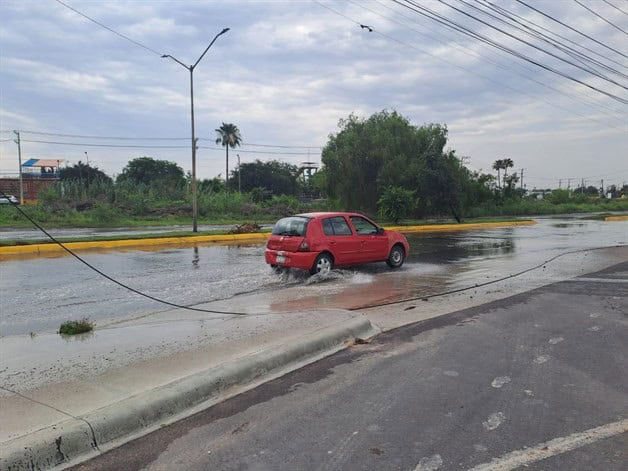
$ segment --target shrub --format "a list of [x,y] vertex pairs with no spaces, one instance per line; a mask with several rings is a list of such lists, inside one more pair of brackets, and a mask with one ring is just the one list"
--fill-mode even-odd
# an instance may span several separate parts
[[397,186],[390,186],[384,190],[384,191],[378,202],[379,211],[382,217],[391,219],[396,223],[398,223],[400,219],[405,218],[416,207],[417,201],[415,197],[414,192]]
[[93,330],[94,324],[85,317],[80,320],[76,321],[67,321],[62,323],[59,329],[59,334],[68,335],[74,335],[89,332]]

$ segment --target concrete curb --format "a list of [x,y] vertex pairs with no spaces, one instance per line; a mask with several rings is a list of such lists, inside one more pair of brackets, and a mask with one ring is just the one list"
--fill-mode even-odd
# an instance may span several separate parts
[[347,347],[357,338],[370,338],[380,332],[365,318],[360,316],[319,330],[291,341],[277,348],[263,350],[231,361],[99,409],[79,417],[74,417],[60,423],[17,438],[2,444],[0,456],[0,470],[15,471],[69,466],[157,429],[164,423],[178,420],[269,380],[287,373]]
[[[131,239],[103,241],[67,242],[63,245],[72,250],[91,249],[105,249],[131,247],[146,247],[173,244],[179,245],[199,243],[214,243],[224,245],[230,245],[249,242],[254,243],[264,241],[270,236],[270,232],[258,233],[211,235],[180,237],[168,237],[144,239]],[[386,227],[387,230],[393,230],[406,233],[425,232],[441,232],[462,231],[483,228],[490,228],[534,225],[537,221],[529,220],[476,223],[421,225],[417,226],[396,226]],[[54,243],[8,246],[0,247],[0,256],[5,255],[35,254],[46,253],[64,253],[64,249]]]

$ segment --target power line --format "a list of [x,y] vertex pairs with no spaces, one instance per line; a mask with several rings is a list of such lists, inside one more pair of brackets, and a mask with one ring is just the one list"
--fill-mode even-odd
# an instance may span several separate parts
[[[73,142],[65,142],[41,140],[22,139],[22,142],[36,143],[54,145],[60,145],[84,147],[115,148],[166,149],[187,149],[189,146],[171,145],[146,145],[118,144],[79,143]],[[291,152],[269,151],[243,150],[239,149],[237,152],[255,154],[278,155],[312,155],[312,152]],[[213,150],[218,150],[222,151],[223,147],[198,146],[199,148]]]
[[628,33],[624,30],[599,14],[577,0],[573,1],[594,15],[620,31],[628,35]]
[[444,0],[437,0],[437,1],[466,16],[499,32],[534,49],[535,49],[556,59],[584,71],[603,79],[615,85],[628,90],[628,87],[607,77],[595,71],[583,67],[558,55],[521,38],[511,33],[469,13],[448,3]]
[[601,42],[582,32],[547,14],[526,3],[522,0],[515,0],[519,3],[534,11],[551,20],[563,26],[600,45],[628,59],[628,55],[625,54]]
[[[585,100],[580,97],[575,97],[562,90],[551,86],[535,78],[525,74],[491,59],[471,49],[461,45],[447,35],[443,36],[458,46],[455,48],[468,55],[481,58],[508,72],[514,73],[568,98],[572,100],[592,106],[597,108],[604,113],[602,108],[613,113],[618,113],[618,111],[606,105]],[[440,42],[449,46],[450,42],[443,41],[435,37],[422,32],[408,25],[365,6],[363,4],[348,0],[352,4],[379,16],[382,18],[400,25],[420,35]],[[417,21],[401,13],[376,0],[379,5],[410,21]],[[534,71],[534,69],[524,64],[515,64],[528,71]],[[623,119],[623,116],[612,115],[605,113],[608,116],[614,119]],[[429,30],[439,35],[442,35],[431,28],[425,27]],[[552,102],[546,102],[551,105],[556,106]],[[580,116],[586,117],[581,114]]]
[[609,5],[615,9],[626,15],[628,15],[628,12],[627,12],[623,10],[611,3],[607,0],[601,0],[605,3]]
[[[189,141],[189,137],[133,137],[111,136],[84,135],[47,132],[27,130],[20,130],[21,133],[39,135],[88,139],[118,140],[137,141],[153,140],[162,141]],[[284,145],[262,144],[243,142],[242,145],[257,147],[278,148],[295,149],[293,148],[306,149],[321,149],[321,146]],[[215,141],[211,138],[197,138],[198,140],[209,141]]]
[[[471,74],[484,79],[497,85],[528,96],[536,99],[538,98],[522,90],[510,86],[502,82],[497,81],[472,69],[454,63],[448,60],[433,54],[421,48],[398,39],[372,28],[372,32],[391,41],[428,55],[442,62],[465,71]],[[360,26],[361,23],[317,0],[312,0],[316,3],[335,14],[344,18],[358,26]],[[573,111],[551,102],[542,99],[542,101],[549,105],[573,114]],[[604,123],[594,118],[587,117],[578,113],[575,113],[579,115],[607,126],[622,130],[622,128]]]
[[470,4],[464,0],[456,0],[466,5],[509,26],[514,28],[534,38],[552,46],[583,64],[587,68],[592,68],[591,64],[600,67],[625,79],[628,79],[627,75],[597,60],[572,48],[572,47],[558,41],[520,22],[504,11],[500,11],[500,9],[494,8],[490,2],[480,3],[481,0],[474,0],[484,7],[489,9],[515,23],[513,24],[489,12]]
[[[547,28],[502,7],[487,0],[479,0],[487,4],[494,10],[498,11],[514,20],[512,17],[519,19],[518,23],[523,24],[522,22],[529,24],[554,36],[568,42],[597,56],[624,68],[628,68],[627,66],[592,49],[576,42]],[[526,26],[536,32],[539,32],[533,28]]]
[[559,70],[555,69],[501,44],[491,39],[453,21],[429,9],[415,3],[410,0],[402,0],[407,3],[403,3],[399,0],[392,0],[393,2],[418,14],[424,16],[445,26],[505,52],[553,73],[568,79],[624,104],[628,104],[628,100],[622,98],[618,96],[587,83]]
[[67,4],[60,0],[54,0],[58,3],[81,16],[103,28],[132,43],[160,57],[162,56],[162,54],[151,48],[117,31],[94,19],[79,11]]
[[[182,305],[170,302],[145,293],[129,286],[121,282],[92,265],[54,237],[32,218],[21,208],[16,204],[9,201],[12,206],[23,216],[48,237],[52,242],[56,244],[69,254],[87,267],[118,286],[144,297],[162,304],[177,308],[201,312],[220,314],[227,315],[245,316],[250,315],[247,313],[215,310],[199,308],[188,305]],[[4,191],[0,190],[0,195],[8,198]]]

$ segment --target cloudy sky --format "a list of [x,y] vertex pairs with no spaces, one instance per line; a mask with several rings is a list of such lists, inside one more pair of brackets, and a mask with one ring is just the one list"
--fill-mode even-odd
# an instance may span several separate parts
[[[20,130],[23,158],[65,159],[69,164],[87,160],[113,176],[131,159],[144,155],[176,162],[187,171],[191,169],[189,71],[161,54],[170,54],[186,64],[194,63],[214,36],[227,26],[231,30],[219,38],[194,71],[196,134],[199,139],[198,177],[225,176],[224,150],[215,146],[215,128],[226,121],[240,128],[245,145],[237,150],[242,161],[277,159],[296,164],[307,160],[320,161],[320,150],[330,133],[338,131],[338,121],[352,113],[364,118],[383,109],[396,110],[415,124],[440,123],[449,127],[449,146],[475,170],[490,171],[492,161],[507,156],[515,161],[515,171],[523,167],[526,187],[566,187],[569,178],[573,187],[583,179],[589,184],[628,182],[628,34],[628,1],[617,0],[525,0],[527,4],[593,38],[588,39],[514,0],[488,0],[562,38],[553,37],[598,61],[596,76],[582,69],[592,66],[508,27],[472,8],[487,8],[486,0],[414,0],[413,10],[389,0],[253,1],[118,1],[50,0],[1,0],[0,13],[0,174],[17,174],[18,159],[13,130]],[[418,14],[424,6],[542,65],[587,84],[596,90],[465,36]],[[461,9],[568,60],[579,68],[532,48],[451,8]],[[67,6],[111,29],[105,29]]]

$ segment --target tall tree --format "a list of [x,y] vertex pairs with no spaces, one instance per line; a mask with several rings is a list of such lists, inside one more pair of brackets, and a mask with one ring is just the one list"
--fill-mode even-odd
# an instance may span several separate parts
[[497,171],[497,180],[498,188],[501,192],[501,186],[500,171],[505,168],[503,159],[498,159],[492,164],[492,168]]
[[60,180],[76,180],[87,187],[96,180],[99,180],[106,183],[111,183],[112,179],[102,171],[96,167],[85,164],[80,161],[78,163],[70,167],[65,167],[60,170]]
[[504,186],[505,184],[505,183],[507,175],[507,170],[508,168],[512,168],[514,167],[514,163],[512,159],[508,158],[504,158],[502,162],[503,162],[504,178]]
[[240,132],[237,126],[231,123],[225,123],[223,122],[220,128],[215,129],[216,135],[216,144],[221,144],[226,150],[226,163],[225,186],[228,190],[229,166],[229,147],[234,148],[240,145],[242,140]]
[[135,185],[142,184],[147,185],[170,186],[185,186],[185,180],[184,171],[174,162],[154,159],[150,157],[139,157],[128,162],[117,178],[116,182],[128,182]]
[[[263,188],[269,191],[270,195],[298,195],[300,191],[298,177],[299,173],[298,166],[275,160],[264,162],[257,160],[253,162],[241,164],[239,170],[240,174],[242,191],[249,192],[255,188]],[[236,178],[237,174],[234,170],[230,178]]]

